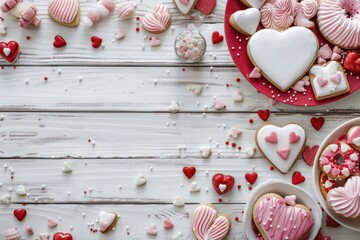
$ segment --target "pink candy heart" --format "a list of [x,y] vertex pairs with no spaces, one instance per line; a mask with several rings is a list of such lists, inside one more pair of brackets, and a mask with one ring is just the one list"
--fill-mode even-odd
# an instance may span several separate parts
[[109,228],[110,224],[109,223],[105,221],[102,221],[98,224],[100,225],[100,229],[101,231],[105,231]]
[[48,221],[48,226],[49,228],[53,228],[57,226],[59,224],[53,219],[49,218]]
[[179,0],[180,3],[186,6],[189,4],[189,0]]
[[307,75],[303,77],[300,81],[304,82],[305,87],[306,86],[309,86],[310,84],[310,80],[309,75],[308,77]]
[[270,133],[269,135],[265,137],[265,141],[267,142],[276,144],[278,142],[277,135],[275,132],[270,132]]
[[156,225],[153,224],[153,225],[148,226],[146,229],[146,233],[152,236],[156,236],[157,234],[157,229]]
[[226,104],[221,100],[219,99],[215,99],[214,103],[215,102],[214,108],[217,110],[220,110],[226,108]]
[[331,61],[332,60],[336,61],[341,59],[341,55],[337,53],[333,53],[331,57]]
[[161,44],[160,38],[159,40],[156,36],[152,36],[154,37],[151,37],[150,47],[151,45],[151,47],[160,46]]
[[292,206],[296,205],[296,196],[294,195],[288,195],[290,196],[286,196],[284,199],[285,203],[290,206]]
[[163,223],[164,225],[164,229],[170,229],[174,227],[174,225],[170,219],[165,219]]
[[317,77],[317,81],[320,87],[324,87],[328,82],[329,81],[321,77]]
[[115,33],[115,36],[116,40],[119,40],[125,37],[125,35],[121,30],[117,29]]
[[317,63],[321,65],[326,63],[326,60],[322,58],[318,58]]
[[233,129],[232,129],[230,134],[232,138],[236,139],[242,134],[242,130],[240,129],[235,128]]
[[330,77],[330,80],[335,83],[338,84],[340,83],[341,79],[341,74],[339,71],[337,72]]
[[249,78],[260,78],[261,76],[260,69],[257,67],[255,67],[252,71],[249,76]]
[[298,81],[292,88],[294,90],[300,92],[304,92],[305,90],[304,85],[306,84],[302,81]]

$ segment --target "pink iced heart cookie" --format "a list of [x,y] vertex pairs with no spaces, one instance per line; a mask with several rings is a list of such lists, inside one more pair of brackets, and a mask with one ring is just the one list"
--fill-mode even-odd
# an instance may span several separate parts
[[220,240],[224,240],[231,226],[229,220],[226,216],[218,215],[216,210],[212,207],[207,205],[200,205],[195,209],[191,215],[192,230],[194,235],[197,240],[208,240],[213,239]]
[[177,8],[182,14],[186,16],[186,15],[190,15],[194,7],[196,6],[197,0],[173,0],[173,1]]
[[50,17],[55,21],[60,24],[65,26],[72,27],[78,26],[78,25],[80,21],[80,5],[78,0],[51,0],[48,7],[48,12]]
[[155,7],[154,12],[148,13],[142,18],[142,24],[143,28],[149,32],[156,34],[159,33],[164,32],[169,26],[171,22],[171,16],[169,11],[165,5],[160,4]]
[[257,227],[264,239],[306,239],[306,237],[309,233],[314,223],[311,213],[308,207],[300,204],[296,204],[292,206],[287,205],[285,200],[280,195],[273,193],[268,193],[259,198],[254,205],[253,216],[254,221]]
[[338,187],[330,190],[327,196],[327,201],[329,206],[338,214],[348,217],[355,218],[360,217],[360,176],[353,176],[346,181],[344,187]]
[[257,131],[256,136],[256,142],[258,147],[263,154],[278,170],[284,174],[288,172],[298,157],[301,153],[306,141],[306,134],[304,129],[300,125],[294,124],[288,124],[283,127],[279,127],[274,125],[269,124],[262,127]]
[[117,222],[118,218],[117,214],[109,212],[102,211],[99,215],[99,220],[100,230],[102,233],[106,233],[110,231],[110,230],[114,228]]

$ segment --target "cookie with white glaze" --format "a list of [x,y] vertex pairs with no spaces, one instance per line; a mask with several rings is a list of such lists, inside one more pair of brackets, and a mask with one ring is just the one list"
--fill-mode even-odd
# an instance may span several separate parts
[[197,0],[173,0],[174,3],[177,9],[185,16],[186,16],[190,15],[195,6],[196,6]]
[[249,9],[241,10],[237,11],[231,15],[230,20],[230,25],[236,30],[242,34],[246,36],[250,36],[254,34],[255,33],[260,22],[260,12],[258,9],[254,8],[247,8]]

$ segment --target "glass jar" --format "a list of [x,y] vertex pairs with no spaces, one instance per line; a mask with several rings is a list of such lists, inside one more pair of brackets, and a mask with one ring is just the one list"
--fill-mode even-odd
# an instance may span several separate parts
[[180,59],[185,62],[190,63],[198,62],[202,58],[205,53],[206,49],[206,42],[205,38],[197,31],[187,30],[181,33],[176,37],[175,42],[175,52]]

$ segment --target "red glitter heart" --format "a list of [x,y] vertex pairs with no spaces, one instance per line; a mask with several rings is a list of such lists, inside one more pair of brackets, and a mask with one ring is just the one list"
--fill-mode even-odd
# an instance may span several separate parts
[[223,41],[224,38],[223,35],[221,35],[218,31],[214,31],[212,34],[212,42],[213,44],[217,44]]
[[297,171],[293,173],[292,180],[292,184],[296,185],[304,182],[305,181],[305,177],[301,175],[301,173]]
[[258,115],[263,121],[267,121],[267,119],[268,119],[270,115],[270,111],[268,110],[260,110],[258,111]]
[[24,209],[15,209],[13,213],[16,219],[21,222],[26,216],[27,215],[27,211]]
[[195,8],[202,12],[203,14],[208,15],[212,12],[216,5],[216,0],[198,0]]
[[303,151],[302,156],[303,160],[305,161],[307,165],[312,166],[314,162],[315,156],[319,148],[319,145],[315,145],[311,147],[309,146],[305,146]]
[[93,48],[97,48],[100,47],[101,43],[102,43],[102,39],[101,38],[96,36],[92,36],[91,38],[92,46]]
[[360,73],[360,57],[358,53],[354,51],[351,51],[347,53],[344,59],[344,67],[345,69],[350,71],[354,73]]
[[[220,195],[222,195],[230,191],[233,187],[235,183],[235,178],[229,175],[226,176],[220,173],[217,174],[215,174],[212,179],[214,190]],[[226,188],[223,190],[220,189],[220,185],[226,185]]]
[[185,176],[189,179],[191,179],[195,173],[196,172],[196,168],[192,166],[188,167],[186,165],[183,169],[183,172]]
[[53,239],[54,240],[73,240],[73,238],[71,234],[67,233],[58,232],[54,234]]
[[321,129],[325,122],[325,119],[322,117],[314,117],[312,118],[311,119],[311,124],[315,130],[319,131]]
[[54,38],[53,46],[56,48],[60,48],[66,45],[67,43],[63,37],[59,35],[56,35]]
[[326,217],[326,226],[334,228],[336,228],[340,227],[340,224],[333,219],[328,215]]
[[247,173],[245,174],[245,178],[250,184],[254,184],[257,179],[258,176],[257,173],[253,172],[254,173]]
[[7,43],[5,42],[0,42],[0,56],[6,60],[7,62],[12,63],[17,59],[20,53],[20,48],[18,43],[14,41],[11,41]]

